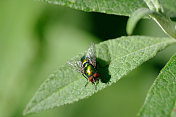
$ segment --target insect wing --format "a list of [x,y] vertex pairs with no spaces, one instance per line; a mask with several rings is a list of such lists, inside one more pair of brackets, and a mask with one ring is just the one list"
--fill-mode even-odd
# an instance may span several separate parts
[[82,64],[81,61],[70,61],[66,63],[74,70],[78,72],[82,73],[82,69],[81,68]]
[[86,54],[86,57],[92,65],[96,67],[96,51],[94,43],[91,43],[91,44]]

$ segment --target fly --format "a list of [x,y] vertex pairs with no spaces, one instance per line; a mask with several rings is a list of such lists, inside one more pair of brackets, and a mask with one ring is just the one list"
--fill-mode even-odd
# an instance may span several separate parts
[[[87,51],[86,55],[82,57],[79,61],[72,61],[67,63],[75,70],[81,73],[87,80],[88,82],[88,79],[91,83],[96,85],[99,81],[100,74],[98,73],[96,65],[96,51],[94,43],[91,43],[91,44]],[[89,83],[87,82],[85,86]]]

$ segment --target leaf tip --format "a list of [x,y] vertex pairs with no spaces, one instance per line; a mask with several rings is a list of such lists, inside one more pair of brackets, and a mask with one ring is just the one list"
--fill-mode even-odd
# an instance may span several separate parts
[[133,29],[128,26],[128,23],[127,26],[126,31],[129,36],[132,35],[133,31]]
[[27,105],[22,114],[24,116],[26,116],[28,113],[29,115],[29,111],[27,110],[29,110]]
[[29,102],[23,111],[22,115],[25,116],[31,113],[32,113],[34,112],[30,110],[32,109],[30,105],[29,107],[30,103]]
[[25,108],[22,114],[24,116],[26,116],[28,113],[26,108]]

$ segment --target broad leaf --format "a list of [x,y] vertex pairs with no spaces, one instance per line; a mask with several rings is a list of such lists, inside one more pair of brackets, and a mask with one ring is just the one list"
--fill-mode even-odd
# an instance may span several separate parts
[[[147,6],[144,2],[143,0],[102,0],[104,1],[100,0],[44,0],[44,2],[45,1],[51,4],[55,4],[65,6],[72,8],[81,10],[91,12],[89,11],[105,13],[110,14],[120,15],[129,16],[136,10],[143,7],[147,8]],[[176,4],[175,0],[160,0],[161,5],[162,6],[165,8],[164,10],[167,15],[172,17],[176,16]],[[160,5],[155,2],[157,0],[153,0],[154,2],[154,6],[152,7],[155,7],[160,6]],[[144,0],[147,1],[153,1],[151,0]],[[43,0],[40,0],[38,1],[43,1]]]
[[86,11],[100,12],[110,14],[122,15],[129,16],[131,13],[139,8],[144,7],[148,8],[147,7],[143,1],[135,0],[102,0],[104,1],[100,0],[44,0],[47,2],[53,4],[61,5],[66,6],[77,9],[81,10]]
[[174,111],[174,107],[176,102],[176,55],[174,55],[167,64],[161,71],[159,75],[152,86],[147,95],[147,97],[143,106],[140,113],[139,114],[140,117],[170,117],[175,110]]
[[[156,55],[156,53],[170,44],[175,43],[175,39],[165,38],[148,37],[138,36],[132,36],[130,37],[123,37],[116,39],[106,41],[96,45],[97,57],[97,61],[98,71],[101,76],[101,81],[96,87],[90,83],[85,88],[86,80],[80,73],[73,70],[67,65],[61,66],[63,67],[58,67],[56,71],[52,74],[49,77],[40,87],[34,96],[25,109],[24,114],[38,112],[56,107],[66,104],[74,102],[92,95],[102,89],[116,82],[125,75],[140,65],[144,62]],[[85,52],[72,59],[73,60],[79,60],[85,53]]]

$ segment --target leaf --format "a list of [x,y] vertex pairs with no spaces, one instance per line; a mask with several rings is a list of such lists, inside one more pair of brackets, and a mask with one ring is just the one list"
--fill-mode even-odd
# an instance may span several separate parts
[[161,12],[159,11],[163,12],[163,9],[159,1],[157,0],[144,0],[147,5],[148,6],[150,10],[158,12]]
[[[52,74],[49,77],[40,87],[31,100],[24,111],[24,115],[31,113],[38,112],[60,106],[65,104],[69,104],[92,95],[102,89],[116,82],[125,75],[140,65],[144,62],[156,55],[157,52],[163,49],[168,45],[176,42],[174,39],[166,38],[162,38],[138,36],[131,36],[129,37],[123,37],[111,40],[106,41],[96,45],[97,57],[97,61],[98,71],[101,76],[101,81],[96,88],[90,83],[85,88],[86,79],[79,73],[69,68],[69,66],[65,65],[61,67],[58,67],[56,71]],[[79,60],[85,53],[85,52],[73,58],[72,60]]]
[[167,35],[176,39],[176,23],[172,21],[171,21],[169,17],[165,16],[162,14],[145,8],[141,8],[137,10],[132,14],[127,23],[127,28],[126,28],[128,35],[131,35],[137,23],[142,17],[146,15],[150,15],[154,20]]
[[131,35],[138,21],[143,17],[148,14],[152,14],[150,13],[154,12],[146,8],[141,8],[137,10],[133,13],[132,14],[129,18],[127,24],[127,28],[126,28],[128,36],[129,35]]
[[91,12],[99,12],[103,13],[112,14],[121,15],[130,16],[131,13],[139,8],[144,7],[148,8],[147,7],[143,1],[135,0],[102,0],[104,1],[100,0],[43,0],[51,4],[55,4],[65,6],[72,8],[81,10]]
[[176,55],[174,55],[167,64],[161,71],[159,75],[153,84],[147,95],[145,102],[139,114],[140,117],[161,117],[170,117],[172,114],[173,113],[176,100]]
[[163,6],[164,10],[166,15],[170,17],[175,17],[176,15],[176,4],[175,0],[159,0],[161,5]]
[[[148,8],[147,6],[148,4],[150,8],[153,4],[153,9],[157,8],[156,9],[156,10],[160,9],[161,5],[162,6],[166,9],[164,9],[166,15],[171,17],[175,17],[176,15],[176,4],[175,0],[160,0],[160,5],[157,0],[145,0],[145,2],[142,0],[141,1],[137,0],[100,0],[38,0],[40,1],[44,1],[50,3],[48,4],[53,4],[65,6],[76,9],[89,12],[98,12],[110,14],[120,15],[129,16],[135,11],[140,8]],[[145,3],[146,1],[147,5]]]
[[161,28],[163,31],[171,37],[175,38],[176,40],[176,23],[172,21],[171,21],[169,17],[165,16],[164,15],[159,13],[153,12],[151,15],[151,16],[155,21]]

